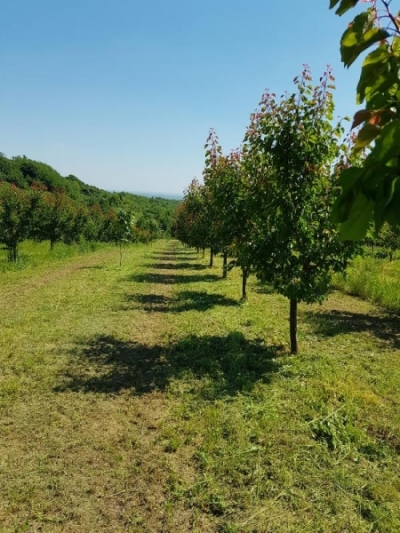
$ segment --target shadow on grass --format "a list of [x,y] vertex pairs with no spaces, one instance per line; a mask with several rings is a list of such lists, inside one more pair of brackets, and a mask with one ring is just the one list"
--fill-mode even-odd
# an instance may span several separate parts
[[[153,261],[174,262],[190,262],[194,264],[200,259],[197,257],[187,257],[181,256],[183,257],[173,255],[171,254],[156,257],[153,257],[149,258]],[[153,267],[155,263],[151,263],[151,264],[147,265]]]
[[166,307],[169,303],[173,301],[173,298],[164,295],[152,294],[147,294],[143,295],[130,295],[125,299],[129,302],[137,302],[141,304],[146,311],[154,310],[154,306],[162,305]]
[[174,263],[162,263],[148,264],[144,267],[151,268],[162,270],[179,270],[183,269],[198,270],[198,271],[207,269],[207,267],[203,265],[194,264],[185,262],[178,262]]
[[148,273],[144,274],[138,274],[129,276],[124,280],[128,281],[145,283],[164,284],[183,284],[201,282],[208,282],[217,281],[221,279],[221,277],[216,275],[209,274],[205,275],[187,274],[181,274]]
[[200,255],[195,252],[175,251],[167,251],[163,252],[153,252],[151,255],[155,258],[164,259],[165,257],[175,259],[182,259],[184,258],[188,260],[194,260],[198,258],[199,256]]
[[274,288],[273,289],[272,285],[263,285],[256,288],[255,288],[254,292],[258,294],[267,294],[265,295],[273,294],[275,293]]
[[256,382],[270,382],[271,374],[277,371],[278,365],[275,359],[279,348],[272,346],[267,348],[261,340],[248,340],[239,332],[233,332],[224,337],[191,335],[173,344],[165,346],[148,346],[140,343],[123,341],[112,336],[100,335],[92,338],[79,340],[71,352],[70,366],[63,376],[63,383],[54,389],[58,392],[70,390],[78,392],[115,393],[128,390],[135,394],[140,395],[156,390],[162,391],[167,390],[172,380],[183,380],[191,382],[191,390],[205,399],[214,399],[252,390]]
[[400,348],[400,317],[392,315],[375,315],[333,310],[328,312],[306,312],[304,315],[311,326],[318,335],[330,337],[345,333],[360,333],[366,331],[370,332],[376,337],[382,341],[392,343],[395,348]]
[[142,305],[144,310],[148,312],[163,312],[177,313],[194,310],[201,311],[206,311],[217,306],[239,306],[240,304],[235,300],[219,294],[210,294],[205,291],[183,291],[177,294],[175,298],[168,297],[161,295],[132,295],[127,297],[128,302],[136,302]]

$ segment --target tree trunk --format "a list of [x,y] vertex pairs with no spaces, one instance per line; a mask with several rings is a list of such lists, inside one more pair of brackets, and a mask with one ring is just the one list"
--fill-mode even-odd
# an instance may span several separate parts
[[50,242],[50,250],[52,251],[54,250],[55,240],[51,239]]
[[8,261],[16,263],[17,261],[17,245],[12,244],[8,249]]
[[223,254],[223,271],[222,275],[223,279],[226,279],[227,277],[227,270],[228,254],[229,253],[225,252]]
[[247,299],[247,281],[249,274],[248,270],[242,267],[242,299],[245,300]]
[[122,264],[122,243],[121,241],[119,245],[120,251],[120,263],[119,265],[121,268]]
[[291,350],[291,354],[298,354],[297,331],[297,299],[290,299],[290,334]]
[[202,251],[202,257],[204,260],[205,254],[205,248],[203,248]]
[[210,258],[209,267],[213,267],[214,261],[214,253],[212,248],[210,251]]

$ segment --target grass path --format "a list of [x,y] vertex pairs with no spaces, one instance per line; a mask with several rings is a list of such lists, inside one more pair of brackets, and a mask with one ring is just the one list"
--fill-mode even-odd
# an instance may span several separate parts
[[208,270],[205,258],[170,241],[151,247],[133,247],[124,253],[122,269],[118,265],[118,251],[108,250],[27,271],[4,274],[0,283],[0,532],[195,532],[216,533],[400,531],[400,413],[400,353],[399,320],[358,299],[334,292],[323,306],[303,306],[300,313],[300,357],[288,356],[286,345],[288,335],[287,302],[251,280],[249,302],[240,304],[240,278],[234,271],[226,281],[220,280],[220,265]]

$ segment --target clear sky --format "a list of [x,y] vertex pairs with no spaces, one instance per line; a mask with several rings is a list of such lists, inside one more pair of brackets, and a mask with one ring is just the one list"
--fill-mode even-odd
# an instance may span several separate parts
[[333,67],[337,82],[336,101],[338,114],[342,116],[354,112],[355,89],[360,69],[359,63],[346,71],[340,62],[339,39],[352,15],[340,18],[328,9],[329,0],[140,0],[11,0],[2,2],[0,42],[0,150],[7,156],[23,155],[50,164],[63,175],[74,174],[85,182],[109,190],[140,191],[180,194],[194,176],[201,178],[204,159],[203,147],[210,127],[215,128],[225,152],[241,145],[251,111],[255,109],[266,87],[277,93],[291,90],[293,77],[301,73],[303,62],[310,65],[316,81],[329,62]]

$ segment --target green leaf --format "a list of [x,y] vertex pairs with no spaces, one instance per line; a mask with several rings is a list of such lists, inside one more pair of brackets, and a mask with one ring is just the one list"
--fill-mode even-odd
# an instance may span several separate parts
[[351,167],[343,170],[340,175],[339,182],[344,192],[353,189],[355,185],[362,177],[365,171],[364,168],[358,167]]
[[385,79],[379,79],[379,82],[377,83],[378,78],[382,76],[387,76],[389,67],[388,65],[389,53],[389,48],[387,44],[382,44],[375,50],[368,54],[363,63],[360,78],[357,87],[357,104],[361,104],[365,98],[368,91],[369,96],[368,100],[370,100],[375,88],[380,84],[385,83]]
[[341,43],[340,50],[343,63],[348,67],[352,64],[363,51],[373,44],[389,37],[389,33],[385,30],[374,26],[374,19],[369,12],[364,12],[355,17],[354,21],[344,33],[341,39]]
[[384,223],[388,213],[388,208],[394,195],[396,182],[398,178],[394,175],[390,168],[386,167],[380,168],[380,180],[378,186],[377,193],[375,194],[376,198],[374,213],[375,225],[376,231],[380,230]]
[[371,102],[375,95],[386,95],[386,102],[390,101],[390,96],[389,92],[393,86],[398,83],[397,75],[396,77],[393,72],[386,69],[383,73],[379,75],[375,74],[375,79],[373,79],[371,85],[367,86],[365,92],[365,98],[368,103]]
[[366,66],[372,64],[380,63],[388,59],[390,50],[389,49],[389,45],[386,43],[382,43],[379,47],[368,54],[365,58],[362,66]]
[[381,127],[371,124],[366,124],[360,131],[357,137],[354,149],[356,153],[361,150],[368,145],[378,136],[381,131]]
[[400,211],[399,207],[400,203],[400,178],[398,175],[393,181],[392,194],[389,202],[386,207],[385,212],[385,218],[389,224],[394,225],[400,225]]
[[400,55],[400,37],[395,36],[392,41],[391,46],[391,48],[394,54],[396,55]]
[[374,207],[374,202],[368,198],[361,192],[359,192],[352,204],[347,220],[340,224],[339,233],[341,241],[348,240],[360,240],[365,237],[369,227]]
[[392,159],[400,156],[400,120],[396,119],[381,129],[381,132],[372,151],[367,158],[367,164],[376,163],[380,163],[387,164]]
[[364,168],[356,167],[351,167],[343,170],[340,175],[339,179],[339,183],[342,189],[340,196],[335,201],[332,211],[331,219],[334,224],[339,224],[346,221],[353,204],[354,198],[357,190],[359,190],[364,176],[365,170]]
[[[356,6],[359,0],[341,0],[341,2],[338,8],[335,13],[340,16],[342,15],[350,9]],[[330,8],[334,7],[338,2],[340,0],[331,0],[330,4]]]
[[[375,92],[372,96],[368,96],[367,109],[375,110],[379,110],[381,111],[385,110],[389,113],[386,118],[388,119],[391,113],[390,112],[390,108],[393,104],[393,99],[388,91],[383,92]],[[394,118],[392,116],[389,118]]]

